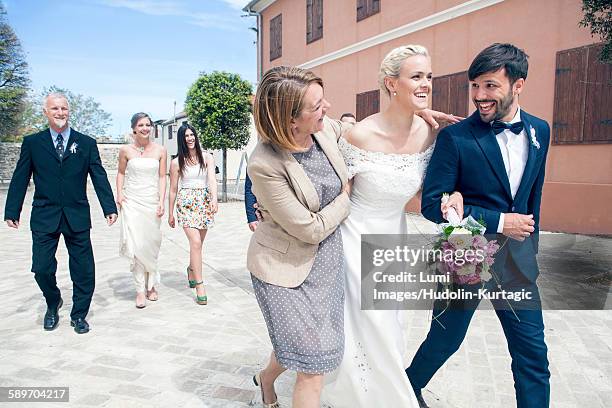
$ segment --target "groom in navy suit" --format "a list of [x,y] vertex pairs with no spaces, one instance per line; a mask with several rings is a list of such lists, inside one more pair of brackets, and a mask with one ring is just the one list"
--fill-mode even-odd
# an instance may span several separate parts
[[60,235],[63,235],[69,255],[69,268],[73,286],[73,307],[71,313],[71,325],[78,334],[89,332],[89,326],[85,318],[89,309],[95,285],[95,267],[90,238],[90,209],[86,194],[87,176],[90,176],[109,226],[117,220],[117,210],[111,188],[101,161],[95,140],[68,127],[69,108],[67,100],[62,94],[52,93],[45,98],[43,112],[49,121],[49,129],[24,138],[19,159],[10,184],[6,202],[4,219],[9,227],[18,228],[22,208],[28,184],[33,174],[35,186],[30,224],[32,235],[32,272],[46,300],[47,308],[43,326],[45,330],[55,330],[59,321],[59,309],[63,303],[56,281],[57,262],[55,257]]
[[[511,44],[494,44],[481,52],[472,63],[468,71],[472,99],[477,111],[467,119],[444,129],[439,134],[424,182],[422,198],[422,214],[435,223],[445,222],[440,209],[442,193],[457,191],[463,195],[465,215],[486,221],[486,234],[502,234],[496,239],[505,244],[497,255],[493,268],[495,279],[489,281],[488,290],[493,291],[526,291],[532,298],[522,301],[491,300],[505,334],[511,359],[518,408],[544,408],[549,406],[550,392],[548,363],[540,298],[536,281],[539,273],[535,255],[537,251],[541,198],[550,133],[548,123],[527,113],[519,107],[519,94],[523,91],[528,70],[527,54]],[[477,300],[441,312],[444,304],[434,304],[434,315],[429,332],[406,371],[422,407],[427,407],[420,393],[436,372],[461,345],[478,302]],[[473,291],[476,285],[464,289]]]

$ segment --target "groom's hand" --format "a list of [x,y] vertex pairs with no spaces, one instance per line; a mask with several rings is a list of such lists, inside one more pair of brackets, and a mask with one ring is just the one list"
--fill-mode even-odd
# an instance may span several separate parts
[[516,240],[521,241],[530,236],[535,229],[534,227],[535,223],[532,214],[526,215],[515,213],[506,213],[504,216],[503,235]]
[[110,226],[114,224],[117,219],[117,214],[114,214],[114,213],[107,216],[106,217],[107,222],[108,226]]
[[448,202],[441,204],[441,211],[444,219],[448,221],[448,212],[450,208],[454,208],[460,220],[463,220],[464,209],[463,202],[463,195],[457,191],[452,193],[449,197]]

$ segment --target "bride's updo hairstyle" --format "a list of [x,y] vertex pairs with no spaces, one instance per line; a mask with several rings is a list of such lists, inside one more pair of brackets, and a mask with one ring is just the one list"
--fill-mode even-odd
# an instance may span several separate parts
[[260,138],[262,142],[272,144],[286,150],[295,151],[303,150],[295,141],[291,132],[291,121],[300,115],[304,106],[303,99],[307,89],[312,84],[317,84],[323,87],[323,80],[311,72],[297,67],[280,66],[268,70],[263,76],[257,88],[253,110],[255,124]]
[[134,114],[131,119],[131,127],[135,134],[135,130],[136,126],[140,119],[147,118],[152,126],[153,122],[150,116],[146,113],[142,112],[137,112],[139,113]]
[[397,78],[399,77],[402,64],[407,59],[413,56],[420,55],[427,57],[429,57],[428,51],[424,46],[418,45],[404,45],[396,48],[390,51],[385,57],[381,63],[378,76],[379,87],[390,97],[390,92],[385,83],[385,77]]

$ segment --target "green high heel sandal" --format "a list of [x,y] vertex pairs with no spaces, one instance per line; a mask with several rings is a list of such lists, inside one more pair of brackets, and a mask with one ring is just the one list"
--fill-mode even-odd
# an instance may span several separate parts
[[189,274],[190,270],[192,272],[191,268],[188,265],[187,270],[187,276],[189,288],[195,288],[197,282],[198,281],[189,279]]
[[[200,305],[207,305],[207,295],[200,296],[196,294],[196,303]],[[198,281],[200,282],[196,282],[195,286],[200,285],[200,284],[203,285],[203,281]]]

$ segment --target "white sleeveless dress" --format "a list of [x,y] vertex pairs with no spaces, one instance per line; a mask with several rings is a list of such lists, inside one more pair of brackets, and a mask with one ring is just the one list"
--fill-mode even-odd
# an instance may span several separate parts
[[159,160],[152,158],[142,158],[138,157],[128,160],[124,188],[124,195],[126,199],[120,211],[120,254],[131,260],[130,266],[137,292],[142,292],[146,289],[150,290],[161,282],[158,267],[158,259],[162,238],[160,227],[161,218],[157,216],[157,209],[159,202]]
[[360,262],[361,234],[403,234],[408,233],[405,214],[405,205],[421,188],[426,168],[433,152],[433,144],[423,152],[414,154],[389,154],[365,151],[348,143],[344,138],[340,138],[338,144],[349,170],[349,177],[355,176],[352,190],[350,215],[341,225],[344,249],[346,278],[344,320],[345,342],[345,353],[340,367],[326,378],[322,401],[333,408],[384,407],[418,408],[418,403],[404,369],[405,344],[400,316],[401,310],[361,310],[361,267]]

